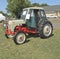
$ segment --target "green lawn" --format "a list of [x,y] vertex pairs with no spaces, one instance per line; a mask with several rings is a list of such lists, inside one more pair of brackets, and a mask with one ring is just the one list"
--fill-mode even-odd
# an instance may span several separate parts
[[53,31],[54,35],[51,37],[46,39],[42,39],[38,37],[37,37],[33,38],[35,37],[28,38],[29,41],[24,44],[20,45],[16,45],[12,39],[6,39],[4,35],[4,31],[5,31],[0,25],[0,59],[60,59],[60,29],[54,29],[54,33]]

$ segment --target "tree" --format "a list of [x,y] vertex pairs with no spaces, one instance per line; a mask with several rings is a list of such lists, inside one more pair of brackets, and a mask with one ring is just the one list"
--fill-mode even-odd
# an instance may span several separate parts
[[43,7],[44,6],[48,6],[48,4],[44,3],[46,4],[43,4],[39,5]]
[[13,14],[18,18],[20,18],[21,13],[23,8],[28,7],[31,5],[30,1],[28,0],[7,0],[8,4],[6,10],[7,8],[7,12],[9,12]]
[[32,6],[36,6],[39,7],[41,5],[38,3],[33,3]]
[[4,14],[1,10],[0,13],[4,15]]
[[1,10],[0,13],[4,15],[4,16],[8,16],[8,14],[7,13],[3,13]]
[[41,5],[38,3],[33,3],[32,6],[34,7],[35,6],[39,7]]
[[48,6],[48,4],[44,4],[34,3],[32,4],[33,8],[35,6],[39,7]]

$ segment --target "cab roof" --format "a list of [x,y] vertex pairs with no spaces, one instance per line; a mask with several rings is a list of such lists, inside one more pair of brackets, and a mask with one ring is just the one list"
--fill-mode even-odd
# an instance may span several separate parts
[[25,8],[22,10],[29,9],[43,9],[41,10],[45,9],[41,7],[28,7],[30,8]]

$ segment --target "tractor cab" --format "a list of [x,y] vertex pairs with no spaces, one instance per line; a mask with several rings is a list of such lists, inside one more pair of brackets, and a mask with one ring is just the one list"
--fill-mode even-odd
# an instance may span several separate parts
[[25,22],[26,20],[26,24],[28,28],[37,28],[39,21],[44,20],[46,20],[46,17],[44,9],[39,7],[29,7],[31,8],[27,8],[23,9],[22,15],[21,16],[21,20],[22,18]]

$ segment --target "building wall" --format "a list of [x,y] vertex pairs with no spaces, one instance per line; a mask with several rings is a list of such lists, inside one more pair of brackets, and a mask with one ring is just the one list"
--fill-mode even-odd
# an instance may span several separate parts
[[57,11],[56,14],[59,18],[60,16],[60,11]]
[[53,15],[59,17],[60,17],[60,11],[48,11],[47,10],[46,15]]
[[47,11],[46,14],[47,17],[57,17],[57,13],[54,11]]

